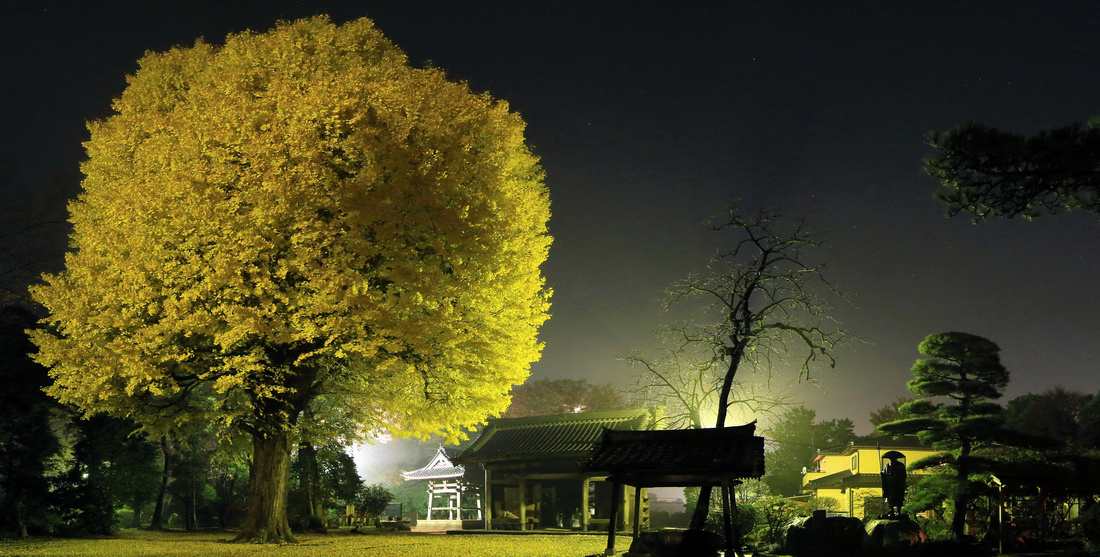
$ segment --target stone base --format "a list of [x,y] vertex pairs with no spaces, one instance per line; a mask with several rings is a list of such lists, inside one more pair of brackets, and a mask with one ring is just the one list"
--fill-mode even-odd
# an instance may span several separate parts
[[907,517],[900,518],[881,518],[867,523],[865,527],[868,546],[889,549],[911,546],[928,542],[928,538],[915,522]]
[[412,531],[417,532],[432,532],[454,530],[462,530],[463,526],[463,521],[459,520],[431,520],[419,519],[412,527]]

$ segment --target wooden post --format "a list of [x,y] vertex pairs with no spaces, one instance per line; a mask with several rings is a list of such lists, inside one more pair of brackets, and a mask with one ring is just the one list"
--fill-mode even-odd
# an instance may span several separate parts
[[462,507],[461,496],[461,484],[458,482],[456,482],[456,507],[455,511],[458,520],[462,520],[461,511]]
[[428,486],[428,492],[429,498],[427,512],[427,520],[433,520],[433,512],[435,504],[434,497],[435,497],[434,488],[435,480],[430,480],[427,482]]
[[640,534],[640,519],[641,497],[641,487],[635,485],[634,492],[633,519],[633,536],[636,540]]
[[[734,488],[742,483],[740,480],[734,480],[728,489],[732,518],[736,522],[738,513],[736,501],[736,493]],[[735,552],[738,557],[745,557],[742,549],[743,547],[740,530],[738,528],[734,530],[734,548]]]
[[1039,498],[1040,508],[1040,540],[1040,549],[1044,549],[1046,544],[1047,530],[1047,497],[1041,486],[1037,486],[1037,490]]
[[526,530],[526,480],[521,478],[519,485],[520,527],[520,531]]
[[721,485],[721,499],[723,510],[723,524],[725,540],[725,554],[730,556],[734,555],[733,544],[733,538],[730,503],[730,490],[728,480],[723,479]]
[[1004,523],[1004,502],[1003,485],[994,475],[993,479],[997,483],[998,493],[998,555],[1003,555]]
[[491,496],[492,490],[492,475],[490,470],[486,466],[485,471],[484,493],[485,507],[485,529],[488,530],[492,529],[492,500]]
[[582,494],[581,515],[582,513],[581,521],[582,531],[589,532],[589,520],[590,516],[589,509],[589,494],[590,478],[585,477],[582,482]]
[[612,484],[611,505],[608,526],[608,540],[605,555],[610,556],[614,555],[615,536],[617,523],[617,514],[618,509],[622,504],[622,485],[618,478],[612,478]]

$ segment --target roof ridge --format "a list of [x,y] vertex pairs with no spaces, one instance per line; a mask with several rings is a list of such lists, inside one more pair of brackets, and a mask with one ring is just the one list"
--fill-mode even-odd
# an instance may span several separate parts
[[631,409],[590,412],[567,413],[536,416],[529,416],[513,418],[489,418],[487,427],[497,426],[497,428],[517,426],[527,424],[535,425],[548,424],[554,424],[565,422],[605,421],[613,418],[632,419],[652,414],[653,408],[636,408]]
[[572,458],[583,456],[598,442],[604,429],[636,429],[652,426],[655,409],[639,408],[633,409],[491,420],[472,444],[451,462],[458,464],[503,459],[521,459],[536,455],[544,458],[551,454],[553,458]]
[[867,436],[858,436],[847,444],[828,446],[817,451],[822,454],[842,454],[850,448],[867,448],[880,447],[884,449],[897,448],[931,448],[931,446],[920,441],[919,437],[915,435],[883,436]]

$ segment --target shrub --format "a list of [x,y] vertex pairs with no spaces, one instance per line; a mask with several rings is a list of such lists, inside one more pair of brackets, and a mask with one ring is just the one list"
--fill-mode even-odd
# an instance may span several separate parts
[[383,484],[378,483],[371,485],[364,484],[360,489],[355,502],[357,510],[360,514],[368,514],[376,517],[381,515],[385,512],[387,505],[396,497]]
[[922,530],[926,533],[930,540],[935,541],[945,541],[954,539],[951,530],[950,525],[947,521],[940,518],[928,519],[921,517],[917,517],[916,521]]
[[1074,532],[1082,537],[1085,541],[1090,552],[1095,552],[1100,550],[1100,505],[1093,504],[1087,507],[1077,518],[1074,525]]
[[79,469],[75,468],[55,482],[55,490],[51,493],[50,514],[54,515],[50,527],[53,534],[63,536],[108,535],[116,533],[118,529],[118,522],[112,502],[106,491],[86,479],[79,476]]

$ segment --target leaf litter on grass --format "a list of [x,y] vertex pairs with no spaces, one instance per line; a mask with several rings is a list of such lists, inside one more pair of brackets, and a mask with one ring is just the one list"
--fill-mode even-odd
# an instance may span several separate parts
[[[0,557],[239,557],[254,556],[299,557],[338,556],[373,557],[576,557],[601,553],[606,543],[606,537],[599,535],[516,535],[492,534],[446,535],[400,532],[359,535],[338,531],[328,534],[299,534],[300,544],[268,545],[226,543],[234,534],[230,532],[152,532],[137,530],[125,530],[116,537],[89,539],[56,539],[0,540]],[[630,537],[618,536],[616,547],[622,551],[629,547]]]

